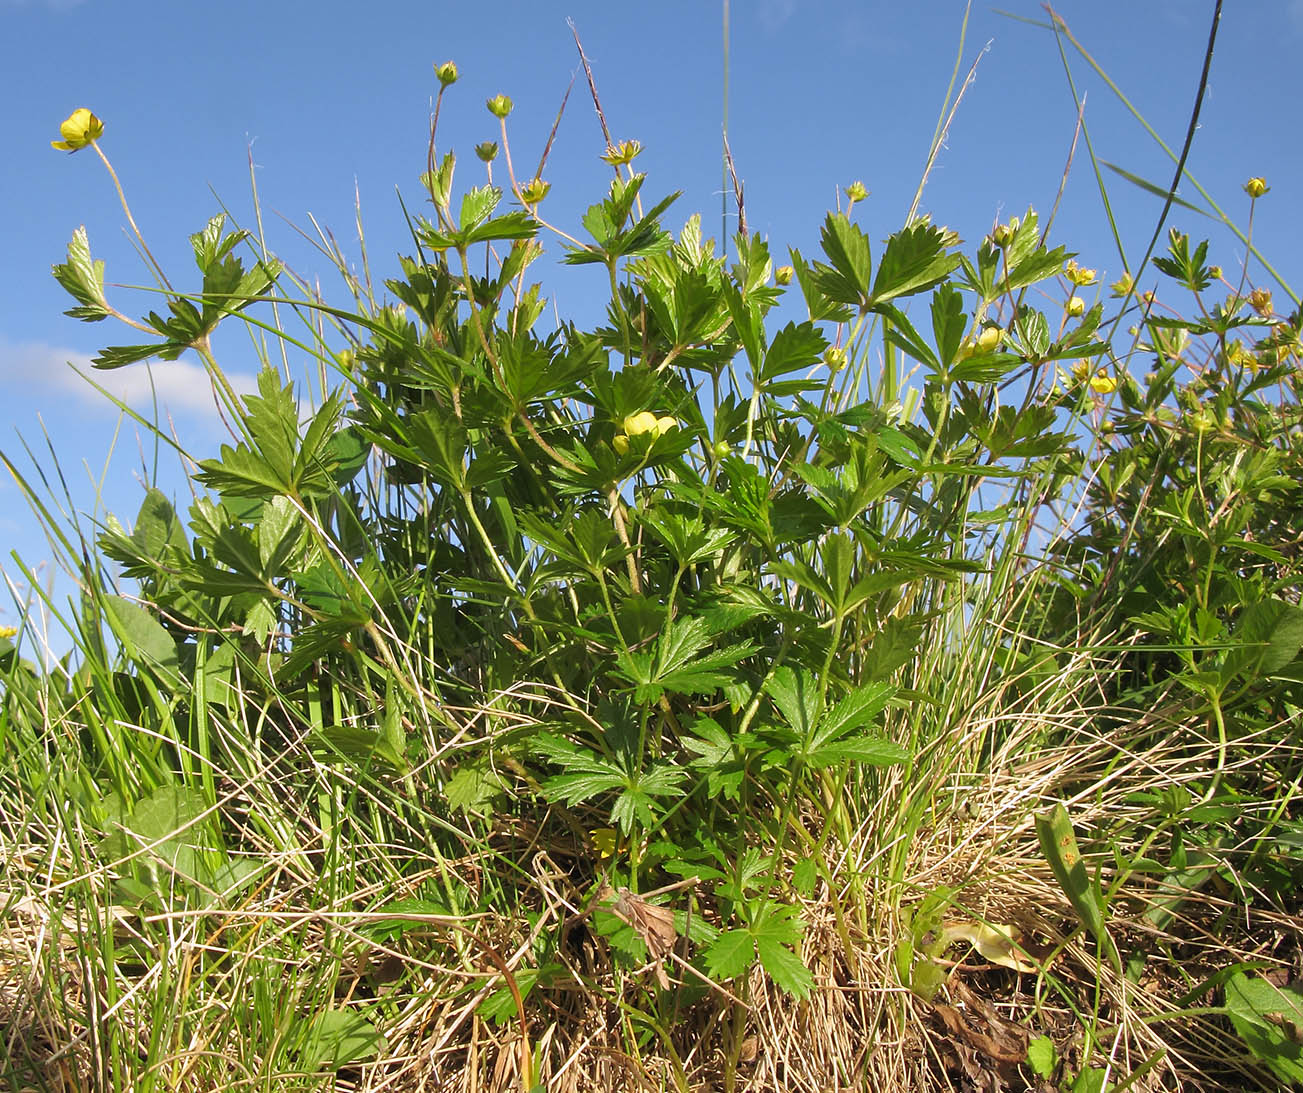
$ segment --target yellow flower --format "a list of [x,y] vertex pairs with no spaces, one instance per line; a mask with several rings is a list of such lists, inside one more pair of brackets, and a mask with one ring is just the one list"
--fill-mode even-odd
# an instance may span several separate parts
[[1249,179],[1243,187],[1245,191],[1251,198],[1256,199],[1270,191],[1262,177],[1255,176]]
[[0,638],[11,638],[17,635],[19,631],[18,628],[10,626],[0,626]]
[[999,326],[990,326],[983,329],[977,336],[975,342],[976,348],[983,352],[991,352],[997,348],[1003,336],[1003,332]]
[[102,136],[104,128],[102,121],[87,108],[78,108],[59,126],[63,141],[50,142],[53,149],[74,152],[88,146]]
[[678,426],[678,420],[671,416],[666,415],[656,418],[656,435],[659,436],[665,435],[669,430]]
[[1103,367],[1090,380],[1091,389],[1098,394],[1109,394],[1117,389],[1117,382]]
[[613,166],[628,165],[642,150],[640,142],[636,140],[627,140],[609,146],[600,158],[609,165]]
[[1075,260],[1071,260],[1066,264],[1064,273],[1074,286],[1084,286],[1092,284],[1096,280],[1097,270],[1081,268]]
[[1269,316],[1272,312],[1272,295],[1269,289],[1255,289],[1249,294],[1248,302],[1255,312],[1261,316]]
[[1129,273],[1124,273],[1121,277],[1110,286],[1113,295],[1119,297],[1125,296],[1131,291],[1134,286],[1134,280]]
[[620,847],[619,833],[613,828],[600,828],[589,831],[594,845],[598,851],[600,859],[604,860],[615,856]]
[[536,177],[521,187],[520,195],[523,202],[530,205],[537,204],[545,198],[550,190],[550,183]]

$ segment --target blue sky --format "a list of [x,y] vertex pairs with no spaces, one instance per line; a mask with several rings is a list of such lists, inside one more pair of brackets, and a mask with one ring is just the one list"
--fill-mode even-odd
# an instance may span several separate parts
[[[707,233],[720,232],[721,0],[642,5],[574,0],[569,3],[287,3],[274,0],[163,4],[124,0],[0,0],[10,93],[0,104],[7,167],[0,174],[0,206],[8,210],[4,264],[0,265],[0,450],[26,469],[25,439],[49,473],[48,434],[76,508],[101,519],[106,507],[130,524],[142,496],[149,441],[72,371],[103,345],[137,340],[128,329],[64,318],[69,302],[48,273],[82,224],[112,283],[148,284],[106,172],[91,151],[71,156],[49,148],[62,118],[83,105],[105,120],[104,146],[153,252],[183,286],[193,268],[186,239],[224,204],[251,225],[250,146],[271,248],[341,301],[339,279],[289,225],[330,227],[351,261],[358,262],[353,194],[360,196],[372,272],[377,281],[396,272],[395,253],[410,251],[394,187],[417,207],[436,63],[455,59],[463,76],[445,98],[438,144],[459,151],[459,184],[481,181],[472,146],[497,134],[483,100],[503,92],[517,102],[508,126],[519,173],[535,164],[578,60],[566,17],[573,19],[583,40],[614,137],[640,139],[647,195],[684,191],[666,219],[674,228],[700,210]],[[729,130],[751,230],[766,234],[777,256],[793,245],[809,255],[838,188],[860,178],[872,193],[856,217],[877,240],[901,225],[916,187],[960,42],[963,0],[732,0]],[[960,75],[981,57],[921,206],[974,246],[996,220],[1054,203],[1077,117],[1055,40],[1048,32],[973,5]],[[1241,0],[1226,4],[1190,172],[1241,225],[1249,207],[1240,185],[1259,174],[1273,187],[1256,212],[1255,239],[1297,293],[1303,285],[1300,154],[1293,108],[1303,27],[1303,0]],[[1183,142],[1213,7],[1211,0],[1064,0],[1057,11],[1173,150]],[[608,182],[600,130],[580,73],[544,174],[554,187],[543,211],[568,230]],[[1079,56],[1068,54],[1097,154],[1165,185],[1174,165]],[[1121,271],[1083,145],[1079,146],[1053,236],[1111,279]],[[152,367],[152,380],[181,438],[198,458],[214,454],[222,436],[201,371],[186,360]],[[34,566],[50,554],[18,489],[0,480],[0,568],[21,583],[10,549]],[[1161,203],[1114,176],[1109,190],[1128,250],[1143,250]],[[544,273],[561,314],[588,322],[598,315],[596,287],[571,273],[556,279]],[[1168,223],[1213,239],[1213,258],[1234,269],[1244,252],[1218,223],[1176,208]],[[150,374],[141,366],[95,376],[133,405],[149,413]],[[245,343],[229,336],[217,346],[225,369],[251,379],[255,359]],[[130,312],[156,306],[155,298],[116,290],[109,297]],[[160,485],[188,505],[184,482],[168,460]],[[1002,0],[1010,12],[1043,20],[1038,2]],[[14,622],[18,609],[0,597],[0,622]]]

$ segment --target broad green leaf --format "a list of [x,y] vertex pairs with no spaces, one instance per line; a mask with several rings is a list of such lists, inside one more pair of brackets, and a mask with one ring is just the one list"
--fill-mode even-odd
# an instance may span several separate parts
[[1303,1082],[1303,994],[1292,988],[1280,988],[1263,978],[1236,971],[1225,985],[1226,1010],[1237,1032],[1256,1057],[1266,1064],[1284,1081],[1292,1083]]
[[327,1069],[333,1071],[357,1062],[377,1056],[384,1047],[384,1038],[373,1024],[354,1010],[327,1010],[318,1014],[309,1027],[300,1052],[301,1062],[307,1070]]
[[1065,808],[1059,803],[1050,813],[1035,817],[1035,825],[1040,844],[1055,877],[1081,922],[1095,938],[1115,971],[1122,975],[1121,957],[1105,926],[1105,910],[1100,895],[1092,884],[1080,855],[1072,825]]
[[140,606],[120,596],[105,597],[104,605],[111,626],[126,654],[132,661],[155,671],[167,686],[176,687],[181,681],[176,641],[153,615]]

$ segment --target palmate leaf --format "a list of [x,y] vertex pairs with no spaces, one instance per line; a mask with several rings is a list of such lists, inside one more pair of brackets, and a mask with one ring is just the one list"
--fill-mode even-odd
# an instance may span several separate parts
[[53,265],[52,271],[56,280],[81,305],[65,311],[66,315],[87,322],[97,322],[111,314],[105,305],[103,282],[105,262],[92,260],[85,226],[76,229],[67,249],[67,262]]
[[768,901],[755,908],[751,922],[744,927],[725,930],[706,948],[704,955],[707,971],[711,977],[724,980],[737,978],[747,973],[757,958],[774,983],[787,993],[798,999],[806,998],[813,986],[813,977],[794,947],[799,945],[803,931],[797,909]]
[[732,680],[732,675],[721,670],[732,666],[755,651],[756,646],[750,642],[739,643],[698,656],[712,642],[717,632],[705,618],[695,617],[673,623],[662,632],[654,659],[647,653],[621,653],[617,673],[635,684],[634,697],[637,702],[654,702],[667,692],[686,694],[710,693]]
[[794,371],[810,368],[819,362],[828,345],[827,339],[813,322],[807,321],[799,324],[789,323],[775,334],[764,356],[764,361],[759,378],[762,383]]
[[961,264],[958,254],[946,254],[946,248],[953,235],[945,230],[925,222],[919,222],[896,233],[889,238],[880,260],[872,291],[870,306],[920,292],[936,285]]
[[109,370],[144,361],[154,357],[163,357],[168,350],[174,347],[169,343],[142,344],[102,348],[92,359],[92,365],[98,369]]
[[817,264],[814,269],[814,281],[823,295],[834,302],[864,307],[868,301],[872,265],[869,240],[866,235],[843,214],[829,213],[821,232],[821,245],[832,267]]
[[627,773],[617,765],[587,748],[581,747],[553,734],[545,732],[539,734],[532,742],[532,749],[539,755],[562,767],[567,773],[548,778],[542,785],[544,796],[549,800],[571,805],[578,804],[606,791],[624,787],[628,780]]
[[865,725],[875,720],[885,707],[894,689],[885,683],[877,682],[861,687],[850,693],[822,717],[804,750],[803,761],[813,767],[823,767],[847,758],[873,765],[889,765],[905,761],[909,753],[893,742],[879,738],[865,736],[859,732]]

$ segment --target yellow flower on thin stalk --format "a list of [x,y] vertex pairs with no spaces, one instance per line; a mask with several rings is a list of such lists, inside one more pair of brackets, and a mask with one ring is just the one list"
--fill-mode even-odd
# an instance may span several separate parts
[[104,129],[102,121],[87,108],[78,108],[71,113],[59,127],[63,140],[50,142],[53,149],[74,152],[91,145],[102,136]]

